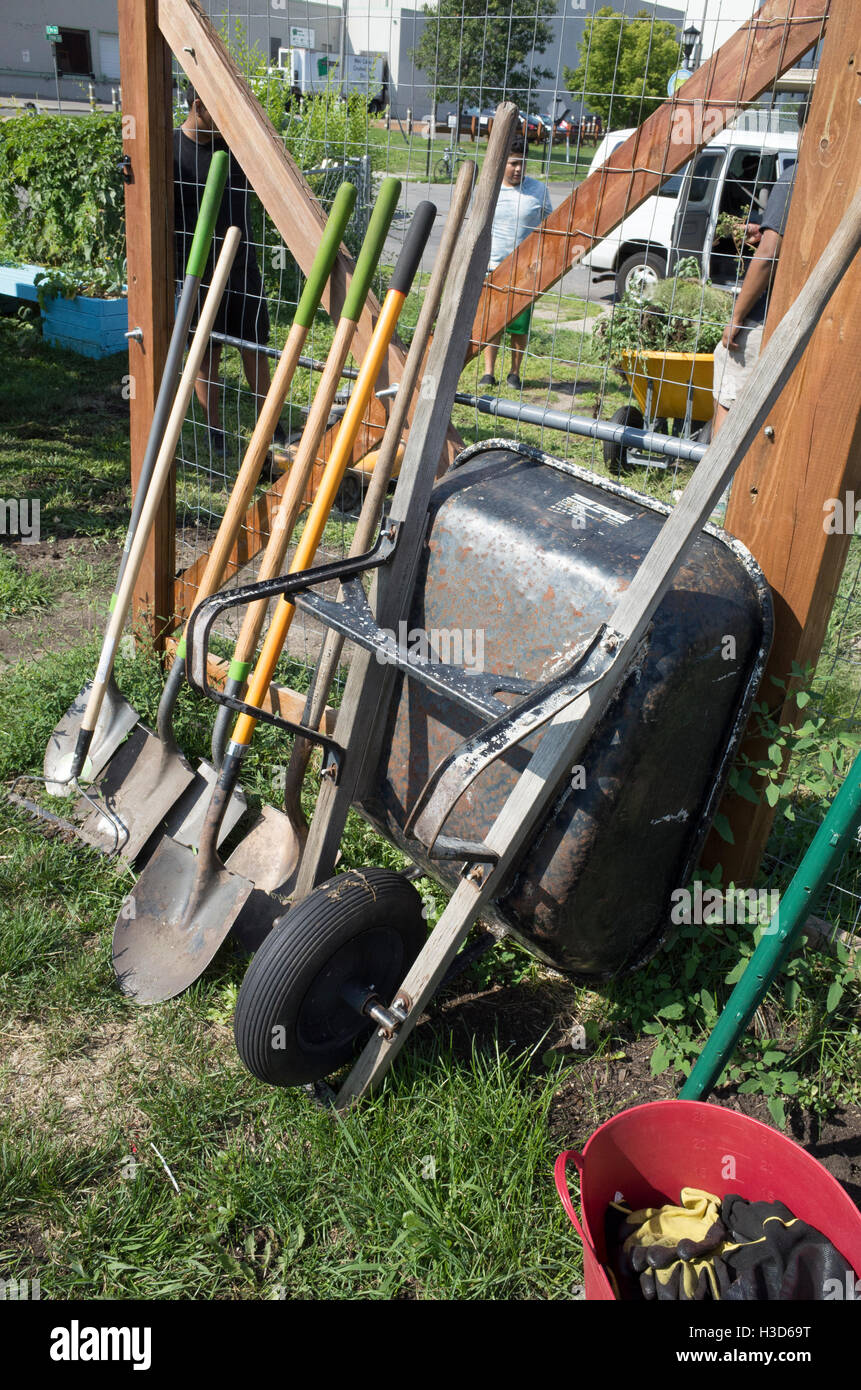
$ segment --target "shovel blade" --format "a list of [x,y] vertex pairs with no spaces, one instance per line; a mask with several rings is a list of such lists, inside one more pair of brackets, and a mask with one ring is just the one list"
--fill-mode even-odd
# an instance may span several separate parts
[[[89,781],[99,775],[138,722],[138,713],[122,696],[112,676],[108,682],[81,781]],[[75,789],[68,779],[73,755],[85,712],[92,684],[90,681],[83,689],[53,731],[45,752],[43,770],[48,792],[55,796],[70,796]]]
[[169,747],[140,723],[134,733],[121,748],[95,784],[108,814],[100,808],[91,808],[82,825],[80,833],[82,839],[107,853],[118,852],[129,862],[137,858],[152,834],[164,823],[170,811],[195,778],[194,768],[177,752]]
[[[165,833],[180,844],[197,849],[200,843],[200,837],[214,785],[219,774],[212,764],[205,760],[199,764],[193,781],[176,804],[167,819]],[[247,810],[247,802],[241,790],[234,788],[219,829],[218,844],[222,843]]]
[[261,816],[226,861],[226,867],[252,881],[256,888],[268,893],[289,892],[293,885],[304,845],[287,816],[268,805],[263,807]]
[[252,883],[220,866],[211,872],[195,897],[194,911],[188,912],[198,868],[198,857],[189,849],[166,838],[158,847],[116,920],[113,939],[113,966],[123,993],[141,1003],[152,1003],[175,997],[202,975],[226,937],[252,891]]

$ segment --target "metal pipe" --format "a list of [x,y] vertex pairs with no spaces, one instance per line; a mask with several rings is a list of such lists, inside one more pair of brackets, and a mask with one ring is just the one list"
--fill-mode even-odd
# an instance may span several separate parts
[[459,392],[455,396],[456,403],[475,407],[482,413],[521,421],[613,443],[644,452],[658,453],[687,462],[698,462],[706,452],[707,445],[659,433],[563,413],[488,396],[475,396]]
[[[273,359],[281,357],[281,349],[264,345],[248,340],[216,332],[212,332],[211,338],[231,347],[241,350],[250,350],[262,353]],[[321,373],[326,365],[324,361],[303,355],[298,358],[298,365]],[[354,379],[358,377],[358,369],[344,366],[340,375],[345,378]]]

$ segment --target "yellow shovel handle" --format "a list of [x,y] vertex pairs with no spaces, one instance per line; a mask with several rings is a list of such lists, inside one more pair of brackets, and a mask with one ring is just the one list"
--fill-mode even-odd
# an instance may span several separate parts
[[[389,290],[381,310],[368,351],[361,368],[330,457],[326,465],[300,540],[287,572],[293,574],[309,567],[312,563],[346,470],[376,380],[386,356],[406,295],[396,290]],[[295,605],[282,598],[277,604],[246,695],[247,703],[260,706],[267,692],[295,612]],[[248,746],[257,721],[250,715],[240,713],[232,737],[231,743]]]

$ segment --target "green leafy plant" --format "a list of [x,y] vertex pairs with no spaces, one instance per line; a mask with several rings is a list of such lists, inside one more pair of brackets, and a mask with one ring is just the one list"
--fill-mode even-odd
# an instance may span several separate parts
[[739,255],[741,254],[747,239],[750,209],[749,204],[737,215],[723,211],[719,216],[716,223],[714,241],[716,243],[724,239],[731,239]]
[[96,269],[73,265],[62,269],[51,269],[41,272],[33,278],[40,308],[45,309],[49,300],[58,297],[71,299],[79,295],[96,298],[120,298],[126,293],[126,264],[124,258],[120,263],[100,269]]
[[722,335],[732,311],[732,295],[700,280],[698,262],[693,258],[684,258],[679,262],[674,276],[659,282],[643,294],[628,290],[612,313],[598,320],[593,336],[605,361],[620,362],[622,352],[652,351],[712,352]]
[[97,285],[105,275],[112,283],[125,255],[123,180],[117,166],[122,153],[121,115],[97,113],[78,117],[27,114],[0,123],[0,240],[5,255],[53,269],[64,269]]

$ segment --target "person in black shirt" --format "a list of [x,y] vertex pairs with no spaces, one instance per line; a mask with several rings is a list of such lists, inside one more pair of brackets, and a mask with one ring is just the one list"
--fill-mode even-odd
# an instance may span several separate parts
[[[270,385],[269,359],[261,349],[269,343],[270,321],[261,275],[252,241],[249,210],[249,184],[238,162],[230,154],[228,179],[216,221],[213,248],[203,276],[203,288],[209,287],[214,261],[228,227],[235,224],[243,235],[214,324],[214,332],[244,339],[250,345],[240,350],[245,375],[259,409]],[[182,278],[213,153],[219,149],[227,149],[208,110],[190,85],[186,90],[189,112],[181,127],[174,131],[174,236],[177,280]],[[213,338],[203,359],[195,390],[206,419],[213,451],[225,453],[225,437],[219,421],[219,368],[223,344]],[[284,445],[284,433],[280,424],[275,431],[275,445]]]

